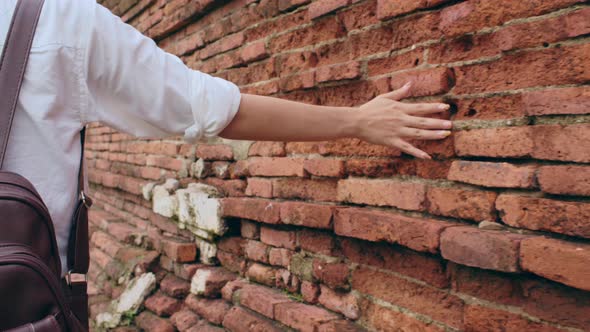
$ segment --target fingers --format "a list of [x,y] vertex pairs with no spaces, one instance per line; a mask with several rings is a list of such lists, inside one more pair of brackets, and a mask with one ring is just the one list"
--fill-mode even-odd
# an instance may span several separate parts
[[382,97],[398,101],[407,97],[410,95],[409,93],[411,89],[411,82],[409,82],[405,84],[405,85],[398,89],[388,93],[382,95]]
[[447,120],[428,118],[421,117],[407,116],[404,121],[406,126],[414,128],[429,129],[452,129],[452,122]]
[[408,128],[407,127],[399,129],[399,136],[410,139],[427,140],[436,140],[443,139],[449,136],[452,132],[445,130],[428,130],[413,128]]
[[400,103],[396,106],[404,110],[407,114],[416,115],[426,115],[430,114],[439,113],[447,110],[451,107],[447,104],[439,103],[414,103],[416,104],[408,103]]
[[398,148],[405,153],[421,159],[432,159],[427,153],[417,148],[405,141],[401,139],[397,139],[393,144],[394,146]]

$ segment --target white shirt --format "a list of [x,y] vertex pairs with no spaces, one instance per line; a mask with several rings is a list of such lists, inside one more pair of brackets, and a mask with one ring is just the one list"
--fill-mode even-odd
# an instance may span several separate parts
[[[4,169],[21,174],[34,184],[46,204],[54,223],[63,271],[65,272],[67,247],[71,218],[77,199],[77,177],[80,153],[80,141],[79,132],[86,123],[98,121],[126,133],[140,137],[159,138],[182,134],[188,142],[217,135],[233,118],[239,108],[240,92],[234,84],[187,68],[178,58],[159,49],[155,43],[91,0],[46,0],[36,32],[9,140]],[[16,0],[1,0],[0,5],[0,36],[3,46]]]

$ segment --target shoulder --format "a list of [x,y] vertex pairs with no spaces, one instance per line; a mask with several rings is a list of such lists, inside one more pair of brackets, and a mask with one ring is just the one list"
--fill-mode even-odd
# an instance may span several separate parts
[[33,47],[39,47],[45,44],[60,44],[65,46],[77,48],[84,47],[90,31],[89,30],[93,24],[96,8],[100,6],[93,0],[45,0],[35,36]]

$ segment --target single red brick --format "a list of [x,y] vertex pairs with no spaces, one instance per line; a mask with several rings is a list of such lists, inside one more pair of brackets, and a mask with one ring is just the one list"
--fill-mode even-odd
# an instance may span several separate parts
[[449,277],[446,272],[446,263],[445,261],[427,254],[420,253],[394,245],[383,243],[369,243],[365,241],[347,238],[342,238],[340,244],[342,248],[343,255],[352,262],[359,264],[369,265],[379,268],[393,271],[397,273],[421,280],[438,288],[447,288],[449,285]]
[[276,306],[275,312],[275,319],[290,327],[294,328],[301,331],[315,331],[317,327],[326,322],[334,320],[338,318],[338,316],[324,309],[317,307],[296,302],[288,302],[286,303],[281,303]]
[[316,304],[318,302],[320,291],[320,286],[317,284],[307,281],[303,281],[301,285],[301,293],[304,301],[312,304]]
[[349,282],[350,271],[349,266],[343,263],[330,263],[325,261],[321,259],[314,259],[313,264],[313,277],[330,287],[336,289],[347,289],[350,287]]
[[183,298],[189,293],[190,289],[190,283],[182,279],[175,276],[176,275],[168,274],[162,281],[160,285],[162,291],[171,296],[177,298]]
[[304,159],[300,158],[280,158],[260,157],[249,159],[249,173],[253,176],[298,176],[300,177],[305,176],[305,171],[303,165]]
[[581,162],[590,162],[590,149],[587,148],[590,146],[590,124],[577,124],[568,126],[558,125],[550,125],[534,126],[534,136],[535,146],[532,155],[534,158],[541,159],[566,161]]
[[539,230],[548,231],[581,237],[590,238],[590,226],[587,221],[590,217],[590,204],[583,202],[574,202],[522,196],[511,194],[501,194],[496,201],[496,207],[505,223],[511,226],[533,230]]
[[304,168],[309,174],[317,176],[334,177],[342,177],[344,173],[344,161],[337,159],[307,159],[304,163]]
[[349,63],[330,66],[321,67],[316,70],[316,82],[321,83],[332,81],[346,80],[359,78],[361,75],[360,63],[356,62],[349,62]]
[[274,287],[285,290],[291,293],[299,293],[300,286],[301,282],[299,278],[295,275],[290,272],[286,269],[279,269],[275,271],[275,283]]
[[[576,327],[583,330],[590,326],[590,318],[587,314],[590,309],[589,303],[590,295],[587,291],[584,291],[571,287],[564,286],[554,282],[550,282],[539,278],[529,278],[521,281],[519,284],[524,301],[518,304],[526,312],[545,321],[553,322],[562,326]],[[551,307],[551,311],[546,309]]]
[[420,9],[436,6],[449,1],[450,0],[378,0],[377,5],[377,14],[380,20],[384,20]]
[[272,180],[268,179],[258,178],[248,178],[247,181],[248,184],[246,190],[246,196],[256,196],[266,198],[272,198]]
[[197,147],[196,154],[198,158],[201,158],[205,160],[233,160],[233,151],[231,147],[227,145],[208,145],[202,144]]
[[161,240],[162,248],[165,254],[176,262],[182,263],[191,262],[195,260],[197,252],[196,244],[189,242],[185,242],[181,240],[170,238],[162,238]]
[[427,194],[428,206],[428,211],[433,214],[464,219],[471,219],[479,222],[484,220],[491,221],[495,221],[495,210],[494,205],[497,194],[494,192],[484,191],[466,190],[454,188],[434,187],[429,187]]
[[227,36],[209,45],[200,51],[199,54],[200,59],[203,60],[211,57],[217,54],[225,52],[236,48],[240,46],[244,43],[245,38],[243,31],[235,34]]
[[294,252],[290,250],[286,249],[278,248],[272,248],[269,252],[269,256],[268,260],[271,265],[286,267],[289,267],[290,262],[292,256]]
[[334,256],[336,249],[336,242],[332,234],[328,233],[320,232],[312,230],[303,229],[298,231],[298,245],[304,250],[323,255]]
[[529,3],[518,3],[508,0],[500,0],[493,3],[482,1],[460,3],[443,9],[440,16],[440,29],[448,36],[455,36],[469,32],[477,31],[485,27],[492,27],[516,18],[537,16],[558,9],[567,7],[572,4],[579,2],[578,0],[560,0],[552,2],[542,2],[537,6],[531,7]]
[[275,274],[276,270],[272,267],[265,265],[255,263],[250,266],[246,272],[246,276],[247,276],[249,280],[252,280],[258,283],[273,287],[275,284]]
[[277,306],[282,303],[289,303],[294,302],[285,295],[279,292],[263,286],[251,285],[246,285],[239,291],[240,299],[240,304],[263,315],[272,319],[275,319],[275,311]]
[[447,266],[447,270],[451,279],[451,290],[492,302],[509,305],[520,306],[523,302],[520,285],[520,282],[516,281],[512,274],[501,273],[494,271],[475,268],[449,262]]
[[569,242],[541,237],[536,237],[522,241],[520,252],[521,265],[523,269],[552,280],[586,291],[590,290],[590,256],[590,245],[579,243]]
[[279,332],[283,330],[278,327],[270,320],[260,316],[240,307],[233,307],[227,314],[223,322],[223,326],[230,331],[240,332],[255,331]]
[[349,208],[336,210],[334,222],[334,229],[336,234],[343,236],[358,238],[375,242],[384,241],[392,243],[397,243],[415,250],[435,253],[438,252],[440,234],[446,228],[455,224],[435,220],[427,219],[412,218],[397,214],[366,210]]
[[253,222],[245,221],[241,221],[240,226],[241,224],[241,236],[245,238],[257,240],[255,239],[259,239],[260,235],[260,229],[259,225]]
[[177,312],[171,316],[170,320],[175,327],[180,331],[183,332],[195,325],[200,321],[200,317],[191,311],[187,309],[182,310]]
[[468,305],[465,309],[465,314],[464,318],[465,324],[465,331],[495,331],[499,330],[508,331],[512,331],[559,332],[565,331],[564,330],[537,322],[532,321],[524,317],[514,313],[477,305]]
[[193,277],[191,287],[191,292],[197,295],[213,298],[219,297],[221,293],[221,289],[229,282],[236,279],[236,275],[222,267],[209,267],[207,268],[202,268],[198,270]]
[[[304,51],[302,52],[298,52],[292,53],[282,54],[278,56],[280,66],[279,70],[281,78],[289,75],[296,74],[309,69],[315,68],[317,64],[317,56],[314,52],[308,51]],[[292,144],[290,142],[286,144]]]
[[350,319],[355,320],[359,318],[360,314],[360,310],[359,301],[358,297],[351,293],[345,293],[337,292],[321,284],[321,293],[319,299],[319,303],[325,307],[331,310],[342,314],[346,317]]
[[365,27],[379,23],[379,21],[376,16],[376,2],[369,2],[365,3],[358,0],[353,0],[352,4],[359,4],[355,6],[350,6],[342,10],[337,14],[339,18],[343,23],[346,31],[350,31],[364,28]]
[[144,311],[138,315],[135,319],[135,324],[140,328],[146,331],[151,332],[174,332],[175,330],[171,323],[167,320],[158,317],[152,314],[147,311]]
[[423,183],[394,180],[377,180],[355,179],[348,179],[338,181],[338,198],[342,201],[360,204],[365,204],[381,206],[391,206],[407,210],[422,210],[426,191],[426,187]]
[[387,160],[365,159],[351,159],[346,161],[346,173],[351,176],[376,177],[388,177],[399,172],[397,169],[398,165],[393,159]]
[[150,180],[160,180],[164,174],[165,172],[162,170],[158,168],[150,167],[141,167],[138,172],[140,172],[139,177]]
[[278,198],[291,199],[296,198],[305,200],[322,201],[337,201],[337,181],[331,179],[327,180],[304,179],[296,178],[284,178],[282,179],[273,179],[273,196]]
[[392,76],[390,89],[395,90],[400,88],[408,82],[412,82],[412,86],[410,92],[410,96],[414,97],[436,95],[445,93],[451,90],[455,84],[455,76],[453,70],[446,68],[436,68],[432,69],[419,70],[403,72]]
[[280,11],[284,11],[290,9],[294,8],[293,7],[302,5],[307,4],[311,1],[309,0],[279,0],[279,9]]
[[542,191],[553,194],[568,195],[590,196],[590,167],[586,166],[571,166],[541,166],[537,175],[540,186]]
[[238,255],[243,255],[244,251],[244,247],[246,242],[245,240],[238,236],[231,236],[229,237],[225,237],[219,240],[217,244],[218,249],[231,253]]
[[590,112],[590,88],[582,86],[583,87],[565,88],[526,92],[523,96],[523,103],[527,114],[532,116],[539,115],[566,114],[586,114]]
[[467,161],[453,161],[447,177],[451,180],[489,187],[520,188],[530,188],[534,186],[534,174],[536,170],[536,166],[517,166],[512,164],[506,163]]
[[229,253],[222,251],[218,251],[216,256],[222,266],[229,271],[243,275],[246,267],[246,262],[245,258],[240,256]]
[[454,136],[455,142],[455,150],[458,156],[474,156],[497,157],[525,157],[532,154],[534,147],[533,139],[534,135],[532,128],[528,127],[511,127],[473,130],[456,132]]
[[252,43],[244,47],[241,52],[241,57],[244,62],[248,63],[264,59],[268,57],[269,55],[266,48],[265,42],[266,41],[262,40],[257,42]]
[[281,91],[286,92],[292,92],[290,91],[305,89],[314,87],[315,83],[316,83],[315,78],[316,74],[315,71],[308,71],[285,77],[281,78],[279,82],[279,87]]
[[109,223],[107,227],[107,232],[120,242],[131,244],[136,236],[136,235],[140,233],[138,229],[128,224],[124,223]]
[[230,165],[230,177],[234,179],[247,177],[249,175],[248,172],[248,161],[246,160],[239,160]]
[[520,242],[527,237],[520,235],[499,231],[491,231],[481,230],[474,227],[453,227],[445,230],[441,236],[441,253],[444,258],[460,264],[487,269],[496,270],[506,272],[520,272],[519,259],[519,252]]
[[520,118],[526,116],[523,104],[523,95],[519,94],[514,95],[490,96],[479,98],[462,99],[454,101],[457,108],[456,113],[453,118],[455,121],[460,120],[488,120]]
[[[335,320],[325,323],[318,327],[318,331],[325,332],[359,332],[366,331],[366,329],[355,323],[349,320],[343,319]],[[352,1],[358,1],[354,0]]]
[[261,242],[252,240],[248,240],[245,244],[244,251],[247,258],[252,260],[257,261],[264,263],[269,263],[269,256],[268,252],[269,250],[269,246]]
[[229,311],[232,306],[222,299],[212,299],[200,298],[196,296],[191,294],[186,299],[185,304],[200,316],[212,323],[219,325],[221,325],[225,316]]
[[357,156],[380,157],[396,157],[401,155],[400,150],[392,147],[368,143],[358,139],[349,138],[347,139],[342,139],[329,141],[320,143],[317,147],[319,153],[325,156],[344,156],[348,157]]
[[[583,83],[589,78],[588,73],[590,69],[590,64],[586,63],[585,56],[590,50],[590,44],[580,44],[572,46],[556,48],[548,48],[540,50],[533,50],[511,54],[505,54],[497,61],[469,65],[456,68],[456,85],[453,92],[459,94],[491,93],[492,92],[518,89],[536,86],[540,86]],[[566,70],[565,66],[572,66],[580,70],[573,71]]]
[[165,317],[170,316],[176,312],[181,309],[181,302],[178,300],[167,296],[161,292],[157,292],[157,293],[153,295],[146,299],[145,304],[146,308],[160,316]]
[[282,157],[286,156],[285,143],[283,142],[274,142],[262,141],[260,142],[256,142],[250,146],[248,155],[251,156],[274,157]]
[[318,43],[327,40],[339,38],[345,34],[345,32],[340,21],[335,17],[328,17],[323,19],[315,21],[313,25],[308,26],[274,37],[270,42],[270,48],[272,53],[280,53],[289,50]]
[[296,234],[294,231],[286,231],[278,230],[266,227],[261,227],[261,241],[269,245],[276,247],[284,248],[293,250],[297,247]]
[[396,310],[390,309],[371,302],[365,299],[361,304],[363,311],[363,316],[369,326],[379,331],[409,331],[432,332],[442,332],[446,330],[433,324],[429,324]]
[[244,286],[250,284],[246,281],[241,279],[235,279],[237,280],[230,281],[221,289],[222,298],[228,302],[233,302],[233,296],[236,291],[239,290],[244,287]]
[[280,214],[282,223],[287,224],[317,228],[331,228],[332,215],[333,209],[331,206],[296,202],[286,202],[281,205]]
[[235,198],[225,198],[221,200],[223,215],[227,217],[235,217],[249,219],[267,223],[276,224],[280,222],[279,207],[280,207],[279,203],[266,200],[257,199]]
[[[413,68],[421,65],[424,61],[424,48],[419,48],[401,53],[396,53],[384,58],[380,58],[369,60],[367,69],[369,77],[395,72],[400,70]],[[389,83],[387,87],[389,90]]]
[[[544,43],[551,43],[588,33],[590,29],[585,23],[590,19],[590,12],[586,10],[581,10],[568,13],[564,15],[537,21],[523,23],[523,24],[512,25],[500,30],[496,34],[495,39],[499,40],[499,48],[503,51],[508,51],[519,48],[524,48],[533,47]],[[560,28],[555,27],[560,26]]]
[[354,271],[352,279],[353,288],[358,291],[386,301],[391,303],[431,317],[438,321],[443,322],[452,327],[462,329],[463,325],[463,312],[464,302],[460,298],[445,291],[426,286],[392,275],[381,272],[371,269],[362,267]]
[[97,231],[92,234],[91,239],[92,244],[103,251],[110,256],[114,258],[118,250],[123,246],[118,242],[112,238],[101,231]]
[[308,11],[309,19],[315,19],[321,16],[325,15],[350,4],[352,0],[320,0],[313,2],[310,6]]

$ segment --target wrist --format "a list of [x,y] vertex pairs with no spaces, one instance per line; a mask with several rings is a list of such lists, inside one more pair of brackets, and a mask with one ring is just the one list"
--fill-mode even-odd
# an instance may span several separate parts
[[355,107],[349,107],[345,108],[343,116],[344,122],[342,132],[342,138],[359,138],[361,129],[361,113],[359,108]]

